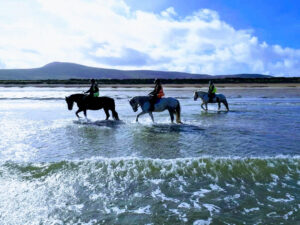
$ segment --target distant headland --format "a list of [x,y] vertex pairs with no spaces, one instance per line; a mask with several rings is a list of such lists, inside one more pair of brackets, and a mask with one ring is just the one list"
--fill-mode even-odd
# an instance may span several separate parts
[[207,84],[209,80],[213,80],[215,83],[222,84],[238,84],[242,83],[249,84],[300,84],[300,77],[274,77],[269,75],[257,74],[245,74],[223,75],[194,74],[190,73],[166,71],[142,70],[124,70],[108,69],[86,66],[74,63],[60,62],[53,62],[39,68],[25,69],[0,69],[0,85],[52,85],[54,86],[59,84],[68,85],[86,85],[89,83],[89,79],[94,78],[101,85],[112,85],[116,84],[123,85],[139,85],[152,84],[154,78],[160,78],[164,84],[176,86],[184,84],[189,86],[196,85]]

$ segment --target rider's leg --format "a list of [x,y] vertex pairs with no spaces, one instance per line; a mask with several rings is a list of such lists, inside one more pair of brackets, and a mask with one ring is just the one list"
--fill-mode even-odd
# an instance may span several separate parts
[[157,98],[157,96],[151,96],[149,102],[150,102],[150,106],[149,111],[154,111],[154,106],[156,102]]
[[210,93],[208,93],[208,99],[209,97],[208,101],[209,103],[212,102],[212,94]]
[[212,93],[210,96],[210,103],[214,103],[215,93]]

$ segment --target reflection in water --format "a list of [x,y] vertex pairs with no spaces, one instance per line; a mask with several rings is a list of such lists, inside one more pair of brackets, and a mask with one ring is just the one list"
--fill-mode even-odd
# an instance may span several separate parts
[[133,139],[132,144],[133,148],[138,150],[139,154],[145,157],[156,158],[177,158],[184,157],[186,151],[185,146],[186,139],[184,133],[197,133],[201,135],[203,129],[199,126],[184,124],[186,125],[168,124],[155,124],[146,126],[140,125],[136,126],[133,132]]
[[[72,146],[73,152],[70,156],[72,157],[81,159],[81,158],[98,156],[99,155],[105,155],[109,157],[113,156],[118,148],[115,147],[115,144],[118,143],[115,130],[114,131],[115,126],[112,128],[108,126],[99,126],[89,121],[89,124],[85,123],[76,124],[66,131],[66,138],[71,146]],[[112,123],[106,123],[107,125]]]
[[100,126],[105,127],[116,128],[121,125],[124,125],[125,123],[123,121],[119,120],[118,121],[114,120],[102,120],[94,121],[83,119],[85,120],[75,120],[74,123],[77,124],[95,126],[102,127]]
[[[106,96],[123,97],[116,100],[116,106],[122,120],[124,121],[98,120],[105,117],[104,113],[97,111],[88,111],[88,120],[74,120],[74,111],[68,111],[63,100],[42,101],[22,99],[22,92],[17,90],[10,92],[0,91],[3,98],[19,98],[13,101],[9,100],[0,100],[0,110],[1,160],[25,159],[29,161],[55,161],[73,159],[81,159],[95,156],[108,157],[118,157],[135,156],[151,158],[196,157],[203,155],[224,156],[251,156],[255,155],[268,156],[279,154],[297,154],[300,140],[299,114],[300,100],[297,96],[297,91],[288,91],[283,94],[293,94],[292,98],[255,98],[254,92],[250,90],[238,90],[226,89],[222,90],[229,100],[231,111],[227,112],[218,112],[216,106],[211,106],[208,112],[201,111],[200,102],[195,102],[192,97],[193,91],[186,89],[180,91],[183,125],[170,124],[169,112],[155,113],[155,119],[156,123],[152,124],[151,119],[147,116],[142,117],[140,123],[135,123],[136,114],[132,110],[128,102],[131,97],[144,94],[145,89],[129,89],[123,90],[107,89],[102,92]],[[62,88],[58,90],[52,89],[31,89],[23,93],[27,97],[56,98],[63,94],[63,96],[79,90]],[[178,89],[167,90],[166,94],[171,97],[179,97]],[[258,91],[263,96],[269,96],[276,91],[267,89]],[[282,132],[288,129],[294,132]],[[234,98],[239,94],[242,98]]]
[[134,129],[132,139],[132,144],[133,148],[137,149],[138,154],[148,158],[161,158],[162,156],[165,158],[171,158],[175,157],[176,158],[181,156],[180,151],[181,151],[180,140],[180,132],[167,132],[163,129],[171,129],[165,125],[161,130],[159,126],[153,126],[139,126]]

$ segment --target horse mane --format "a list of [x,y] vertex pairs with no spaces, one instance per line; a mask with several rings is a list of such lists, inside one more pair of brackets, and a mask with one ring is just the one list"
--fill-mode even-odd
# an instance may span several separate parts
[[146,102],[149,101],[149,96],[137,96],[133,98],[136,99],[138,103],[138,104],[142,105]]
[[65,97],[67,98],[71,101],[72,101],[76,102],[84,96],[86,95],[84,94],[76,93],[78,94],[70,94],[72,95]]

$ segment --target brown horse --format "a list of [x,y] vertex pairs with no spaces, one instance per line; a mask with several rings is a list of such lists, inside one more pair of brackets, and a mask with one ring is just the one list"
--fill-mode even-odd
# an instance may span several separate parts
[[68,110],[72,110],[74,102],[76,102],[78,107],[78,109],[75,114],[79,119],[80,117],[78,113],[83,111],[85,117],[87,117],[87,110],[98,110],[103,108],[106,115],[106,120],[108,120],[110,116],[109,111],[109,109],[112,113],[112,115],[115,120],[119,120],[118,114],[115,109],[115,104],[114,99],[107,97],[95,97],[89,96],[82,94],[74,94],[65,98],[66,101],[68,105]]

